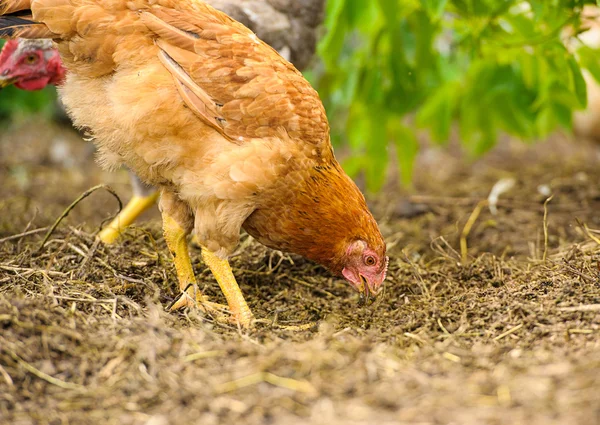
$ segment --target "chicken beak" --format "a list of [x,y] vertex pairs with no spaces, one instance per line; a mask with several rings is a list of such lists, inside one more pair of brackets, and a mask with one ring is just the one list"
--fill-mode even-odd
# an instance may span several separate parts
[[15,82],[15,78],[8,76],[6,76],[0,75],[0,89],[2,89],[13,84]]
[[359,306],[363,306],[366,305],[369,301],[370,297],[370,293],[369,286],[365,277],[359,274],[360,279],[361,283],[359,290]]

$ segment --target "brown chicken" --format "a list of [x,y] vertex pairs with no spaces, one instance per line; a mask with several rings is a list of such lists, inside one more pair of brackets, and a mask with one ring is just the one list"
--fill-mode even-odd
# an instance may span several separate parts
[[254,318],[236,282],[227,259],[237,245],[241,228],[268,247],[300,254],[345,277],[362,295],[377,295],[385,278],[388,262],[385,243],[361,193],[335,159],[329,137],[329,127],[323,107],[315,90],[291,64],[244,26],[200,0],[0,0],[0,37],[54,38],[68,72],[65,84],[60,89],[61,97],[76,125],[85,126],[93,132],[103,166],[114,169],[124,163],[146,182],[160,188],[165,241],[173,255],[182,295],[172,308],[197,305],[205,309],[220,309],[200,295],[189,257],[186,237],[193,229],[202,246],[202,258],[214,274],[228,302],[230,314],[243,326],[249,326]]
[[[226,13],[231,17],[243,23],[300,69],[307,65],[313,55],[316,45],[316,28],[322,21],[324,0],[305,0],[301,2],[294,0],[206,0],[208,4]],[[0,73],[4,78],[0,84],[0,88],[11,83],[23,90],[39,90],[49,85],[62,85],[66,72],[51,40],[45,39],[12,39],[5,44],[0,52]],[[114,243],[129,225],[133,223],[144,211],[153,206],[159,195],[153,187],[143,184],[136,175],[129,171],[133,196],[123,209],[97,236],[102,243],[109,244]],[[64,107],[59,103],[59,111],[64,112]],[[64,120],[71,126],[71,122],[65,115]],[[63,119],[64,113],[57,115]]]

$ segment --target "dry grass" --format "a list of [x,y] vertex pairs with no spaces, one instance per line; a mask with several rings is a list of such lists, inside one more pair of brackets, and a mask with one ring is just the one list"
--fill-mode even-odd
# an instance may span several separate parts
[[[0,422],[15,424],[131,424],[221,423],[360,424],[372,423],[582,425],[600,423],[600,328],[599,241],[600,173],[591,148],[558,142],[535,149],[510,148],[468,166],[449,155],[428,150],[422,157],[414,193],[392,190],[372,202],[390,247],[390,275],[383,297],[363,308],[347,284],[301,258],[269,251],[246,237],[232,263],[254,315],[267,320],[250,333],[217,323],[195,312],[171,315],[163,311],[176,294],[176,284],[155,211],[116,246],[98,246],[93,240],[100,223],[116,211],[117,204],[110,195],[98,192],[81,202],[58,227],[43,249],[38,249],[46,231],[69,204],[89,187],[108,181],[125,199],[128,192],[125,175],[109,175],[96,169],[75,135],[42,126],[3,133],[0,143]],[[505,177],[516,178],[515,188],[501,196],[496,216],[485,205],[473,214],[498,180]],[[215,283],[196,257],[195,268],[208,296],[224,302]],[[68,164],[53,164],[57,139],[77,153]],[[311,325],[300,333],[283,330],[279,325]],[[461,253],[461,235],[466,244],[466,258]]]

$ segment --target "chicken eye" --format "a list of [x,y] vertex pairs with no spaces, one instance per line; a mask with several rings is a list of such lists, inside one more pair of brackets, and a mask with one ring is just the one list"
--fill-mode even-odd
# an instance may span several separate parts
[[29,54],[31,55],[26,56],[24,60],[25,63],[29,65],[35,64],[38,60],[38,56],[33,54]]
[[366,266],[374,266],[376,263],[376,259],[372,256],[367,256],[364,261]]

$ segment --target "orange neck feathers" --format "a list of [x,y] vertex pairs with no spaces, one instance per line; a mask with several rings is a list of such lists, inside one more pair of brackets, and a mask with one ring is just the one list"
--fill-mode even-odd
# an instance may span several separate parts
[[262,243],[272,248],[297,253],[322,265],[339,275],[343,269],[348,247],[352,242],[360,239],[376,250],[383,250],[384,242],[376,222],[368,209],[363,195],[353,182],[344,172],[336,160],[332,159],[330,163],[303,171],[301,176],[289,176],[298,183],[292,186],[283,200],[281,196],[267,200],[267,204],[249,217],[243,226],[248,232]]

